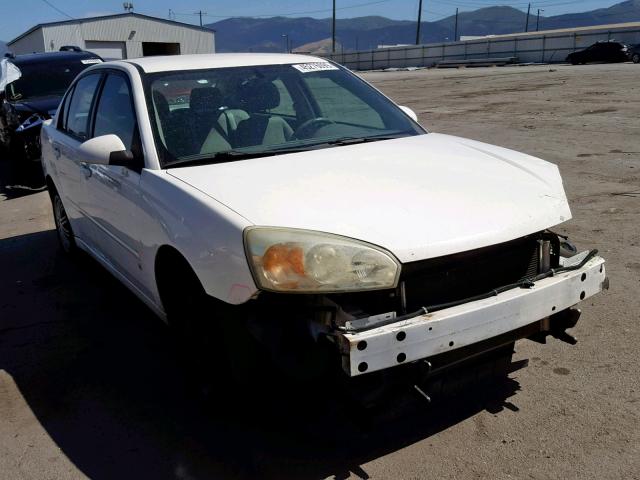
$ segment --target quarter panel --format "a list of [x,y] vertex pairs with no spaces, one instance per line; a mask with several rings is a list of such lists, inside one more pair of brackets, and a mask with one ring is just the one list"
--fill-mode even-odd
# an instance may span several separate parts
[[243,243],[243,230],[252,224],[233,211],[201,192],[161,170],[148,170],[144,169],[141,176],[142,203],[141,210],[154,219],[152,228],[141,230],[141,260],[146,283],[160,306],[155,276],[155,259],[158,249],[163,245],[170,245],[177,249],[188,261],[199,278],[207,294],[231,304],[242,304],[257,294],[257,290],[247,263]]

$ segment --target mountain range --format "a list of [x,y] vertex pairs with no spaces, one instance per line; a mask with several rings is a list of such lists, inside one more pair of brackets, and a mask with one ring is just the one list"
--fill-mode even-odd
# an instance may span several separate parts
[[[206,26],[216,30],[216,50],[220,52],[283,52],[287,38],[282,36],[287,34],[292,48],[325,40],[331,36],[331,19],[275,17],[269,18],[251,18],[243,17],[226,19]],[[336,20],[336,41],[347,51],[371,49],[381,44],[406,44],[415,42],[416,22],[409,20],[392,20],[378,15]],[[527,13],[508,6],[493,6],[458,14],[458,35],[485,35],[524,32]],[[627,0],[609,7],[585,12],[546,17],[540,16],[539,30],[545,30],[636,21],[640,21],[640,0]],[[432,22],[421,22],[421,43],[427,43],[454,40],[455,15]],[[529,16],[529,31],[536,30],[536,15]]]

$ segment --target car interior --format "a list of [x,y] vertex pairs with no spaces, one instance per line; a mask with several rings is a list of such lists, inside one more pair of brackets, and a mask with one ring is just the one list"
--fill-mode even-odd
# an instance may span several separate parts
[[294,130],[287,120],[271,111],[280,105],[281,101],[280,91],[273,81],[258,79],[244,82],[230,95],[226,95],[216,86],[194,87],[189,93],[188,107],[181,104],[180,108],[172,108],[164,94],[158,90],[153,91],[153,103],[157,122],[163,142],[170,153],[176,157],[219,152],[235,148],[278,145],[286,142],[292,138]]

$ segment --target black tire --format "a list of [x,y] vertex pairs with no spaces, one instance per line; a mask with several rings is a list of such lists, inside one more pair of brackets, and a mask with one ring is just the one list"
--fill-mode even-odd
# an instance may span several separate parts
[[634,53],[631,58],[631,61],[636,64],[640,63],[640,53]]
[[226,389],[228,369],[227,352],[224,331],[222,327],[225,321],[215,300],[206,294],[198,278],[186,261],[176,255],[165,258],[165,262],[159,271],[158,286],[174,343],[178,362],[184,371],[188,385],[204,397],[219,397],[218,392]]
[[57,191],[53,190],[51,193],[51,198],[55,225],[60,246],[63,252],[67,255],[75,255],[79,251],[75,241],[75,237],[67,214],[60,196]]

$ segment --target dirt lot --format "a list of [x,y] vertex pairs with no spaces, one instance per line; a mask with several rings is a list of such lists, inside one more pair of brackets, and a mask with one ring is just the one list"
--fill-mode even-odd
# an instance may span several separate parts
[[245,400],[242,407],[216,406],[191,399],[182,386],[165,330],[139,302],[87,258],[72,262],[59,255],[47,195],[6,187],[0,206],[0,478],[180,478],[261,477],[284,478],[514,478],[619,479],[640,478],[640,376],[638,367],[640,304],[640,95],[638,64],[575,67],[547,66],[404,72],[377,72],[363,75],[396,101],[414,108],[429,130],[460,135],[521,150],[559,164],[575,218],[562,227],[580,247],[597,247],[606,259],[612,289],[585,303],[582,318],[574,332],[580,342],[573,347],[552,339],[546,346],[526,341],[518,342],[516,360],[529,360],[529,366],[513,373],[509,382],[434,411],[418,403],[407,408],[405,414],[364,429],[350,422],[349,412],[338,412],[329,418],[320,410],[273,419],[262,409],[260,392]]

